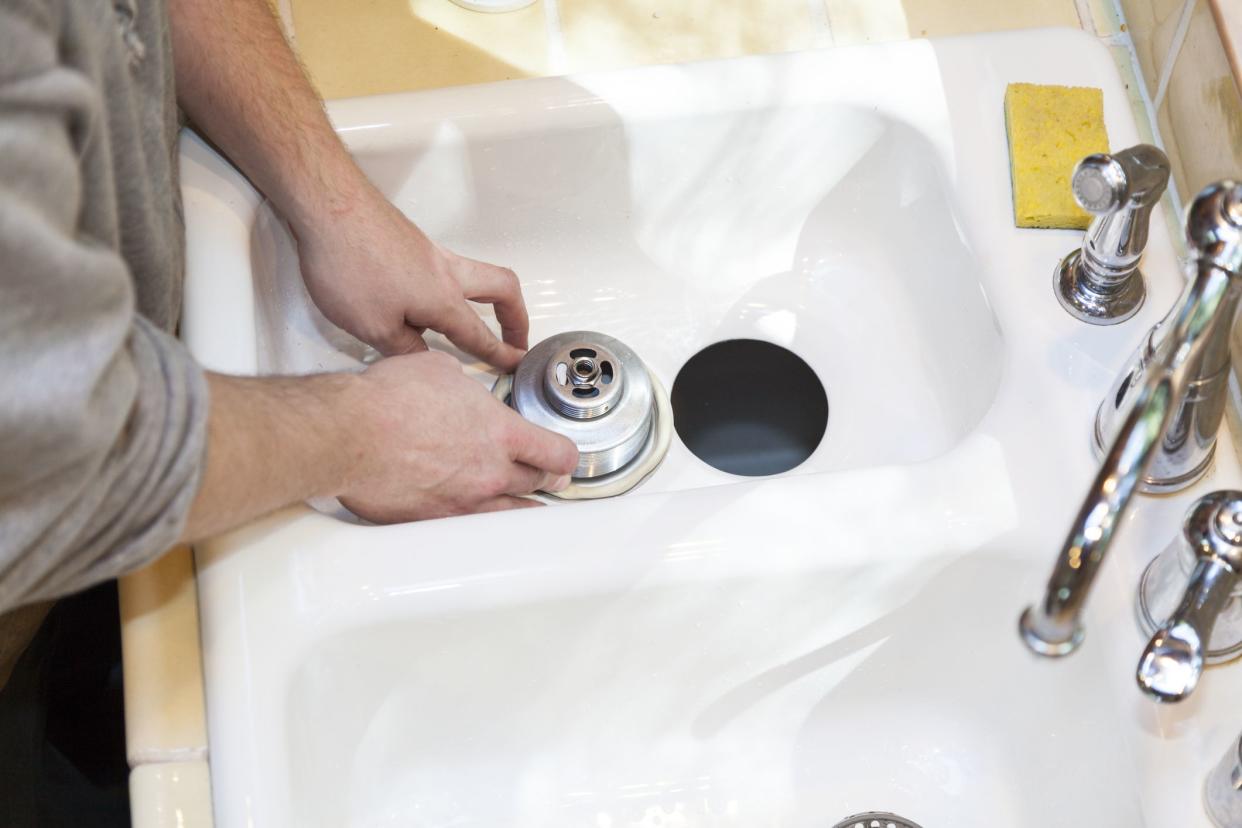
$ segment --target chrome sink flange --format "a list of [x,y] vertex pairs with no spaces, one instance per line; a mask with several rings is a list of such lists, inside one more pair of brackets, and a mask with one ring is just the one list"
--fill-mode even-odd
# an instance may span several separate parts
[[620,469],[637,456],[651,434],[655,404],[653,389],[646,366],[628,346],[613,337],[590,331],[571,331],[549,337],[530,350],[519,365],[513,380],[510,403],[526,420],[571,438],[580,450],[580,461],[572,477],[590,480]]

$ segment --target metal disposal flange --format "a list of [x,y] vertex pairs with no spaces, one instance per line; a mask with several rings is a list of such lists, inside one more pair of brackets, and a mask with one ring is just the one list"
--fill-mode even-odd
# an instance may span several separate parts
[[588,479],[602,476],[622,468],[638,454],[651,435],[656,400],[647,368],[634,352],[617,339],[597,332],[577,331],[555,335],[539,343],[526,354],[514,374],[510,403],[526,420],[571,438],[580,450],[580,461],[572,477]]
[[917,824],[907,819],[888,812],[867,812],[853,815],[835,824],[834,828],[920,828]]

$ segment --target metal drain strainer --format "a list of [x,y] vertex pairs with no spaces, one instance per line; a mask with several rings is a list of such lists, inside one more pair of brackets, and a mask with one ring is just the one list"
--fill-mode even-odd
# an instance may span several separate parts
[[837,823],[833,828],[921,828],[918,824],[914,822],[887,812],[867,812],[851,816]]
[[617,339],[596,332],[576,331],[551,336],[531,349],[518,366],[512,381],[511,404],[526,420],[571,438],[580,450],[580,462],[572,477],[579,479],[596,479],[617,471],[636,458],[651,437],[656,408],[652,382],[646,366],[631,349]]

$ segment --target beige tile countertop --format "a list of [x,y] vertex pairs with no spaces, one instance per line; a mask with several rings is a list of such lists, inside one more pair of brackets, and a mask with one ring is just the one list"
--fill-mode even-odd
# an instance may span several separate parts
[[213,824],[208,766],[206,760],[145,764],[131,771],[130,786],[133,828],[210,828]]
[[135,828],[209,828],[212,824],[206,726],[197,599],[192,551],[184,546],[173,549],[152,564],[120,580],[119,589],[121,611],[127,756],[131,769],[130,784],[131,811]]
[[1045,26],[1083,26],[1094,31],[1093,19],[1111,16],[1109,0],[892,0],[543,0],[516,12],[488,14],[467,11],[446,0],[285,0],[298,51],[323,96],[335,98],[646,64],[674,62],[922,37]]
[[126,720],[127,755],[131,766],[160,762],[205,759],[207,751],[203,688],[198,635],[198,618],[192,554],[188,547],[178,547],[147,567],[123,579],[120,584],[121,615],[126,632],[123,653],[126,710],[134,712]]

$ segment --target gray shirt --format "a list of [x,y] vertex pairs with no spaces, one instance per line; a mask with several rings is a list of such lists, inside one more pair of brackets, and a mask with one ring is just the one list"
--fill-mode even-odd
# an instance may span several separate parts
[[[155,0],[0,0],[0,612],[78,590],[150,562],[178,539],[199,480],[205,444],[208,390],[202,373],[173,335],[181,299],[183,240],[175,151],[177,120],[166,8]],[[5,652],[5,629],[17,626],[0,617],[0,656]]]

